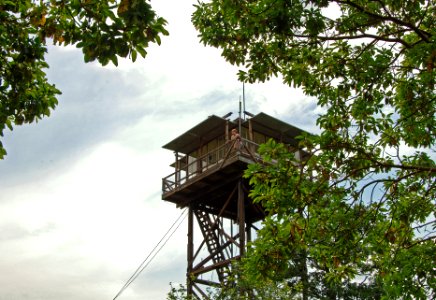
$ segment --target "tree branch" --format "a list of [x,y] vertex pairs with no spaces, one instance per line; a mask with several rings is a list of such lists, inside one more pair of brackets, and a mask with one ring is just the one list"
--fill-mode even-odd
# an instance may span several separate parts
[[355,8],[365,14],[374,18],[384,21],[390,21],[399,25],[404,26],[411,29],[413,31],[424,40],[427,42],[431,41],[430,40],[431,34],[425,31],[420,29],[413,24],[409,23],[397,18],[390,15],[389,16],[385,16],[373,13],[366,10],[361,6],[349,0],[344,1],[340,0],[338,0],[335,2],[342,4],[348,5]]
[[418,240],[415,242],[411,244],[404,248],[408,249],[412,248],[412,247],[425,242],[430,240],[434,240],[436,239],[436,235],[432,235],[434,236],[429,236],[426,238]]
[[[382,36],[373,35],[373,34],[364,33],[362,34],[356,35],[324,36],[316,36],[315,39],[318,39],[324,41],[328,41],[349,40],[356,39],[371,38],[375,40],[383,41],[393,43],[399,43],[403,45],[408,48],[411,48],[411,45],[399,38],[390,38]],[[303,38],[312,39],[315,37],[307,35],[294,34],[293,36],[299,38]]]

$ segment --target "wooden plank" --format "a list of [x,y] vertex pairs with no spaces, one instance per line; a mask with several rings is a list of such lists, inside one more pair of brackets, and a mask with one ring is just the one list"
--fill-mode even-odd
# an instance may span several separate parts
[[225,260],[206,267],[202,268],[198,270],[193,270],[192,274],[194,275],[198,275],[206,273],[210,271],[215,270],[218,268],[221,268],[226,266],[230,264],[233,261],[238,260],[242,257],[239,255],[229,259]]

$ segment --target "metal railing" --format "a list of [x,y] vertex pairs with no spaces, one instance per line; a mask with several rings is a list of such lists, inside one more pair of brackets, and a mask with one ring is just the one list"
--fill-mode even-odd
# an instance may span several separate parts
[[[240,140],[234,140],[222,145],[206,154],[194,159],[194,160],[183,166],[183,168],[178,169],[173,173],[163,178],[162,183],[162,190],[164,194],[177,190],[198,176],[213,169],[220,169],[228,160],[238,156],[243,156],[248,158],[255,162],[260,158],[257,152],[259,145],[249,140],[241,138]],[[177,167],[178,162],[176,162]]]

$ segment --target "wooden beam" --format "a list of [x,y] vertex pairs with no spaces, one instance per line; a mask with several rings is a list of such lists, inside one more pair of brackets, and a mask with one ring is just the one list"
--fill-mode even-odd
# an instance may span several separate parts
[[[194,288],[203,296],[203,300],[210,300],[209,296],[205,294],[205,292],[200,289],[202,288],[200,288],[196,285],[194,285]],[[197,295],[196,296],[198,299],[202,299]]]
[[203,239],[202,243],[200,245],[197,249],[193,257],[193,259],[194,261],[197,257],[199,253],[205,244],[207,242]]
[[243,186],[242,179],[238,181],[238,215],[239,231],[240,237],[239,235],[240,245],[240,255],[244,255],[245,251],[245,246],[246,242],[245,237],[245,203],[243,187],[242,188],[242,184]]
[[206,285],[208,286],[221,287],[221,283],[216,282],[202,279],[195,279],[195,283]]
[[194,234],[193,227],[193,211],[192,207],[189,207],[188,214],[188,234],[187,255],[187,259],[188,263],[187,272],[187,292],[188,298],[190,295],[191,297],[193,292],[192,287],[192,282],[190,276],[191,272],[192,274],[194,260],[193,251],[194,247],[193,242],[194,237],[193,234]]
[[215,251],[209,255],[192,268],[193,271],[200,269],[208,262],[219,252],[221,252],[233,242],[229,241],[222,245]]
[[238,260],[242,257],[239,255],[229,259],[225,260],[209,266],[202,268],[198,270],[193,270],[191,274],[194,275],[198,275],[203,274],[216,269],[224,267],[230,264],[233,261]]

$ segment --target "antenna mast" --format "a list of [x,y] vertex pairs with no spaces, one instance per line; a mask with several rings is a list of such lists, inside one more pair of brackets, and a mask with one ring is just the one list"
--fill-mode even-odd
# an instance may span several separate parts
[[243,81],[243,89],[242,94],[243,104],[244,120],[245,122],[246,117],[245,110],[246,112],[245,101],[245,84]]
[[243,134],[241,132],[241,117],[242,111],[241,102],[241,98],[239,98],[239,111],[238,126],[238,130],[239,134]]

